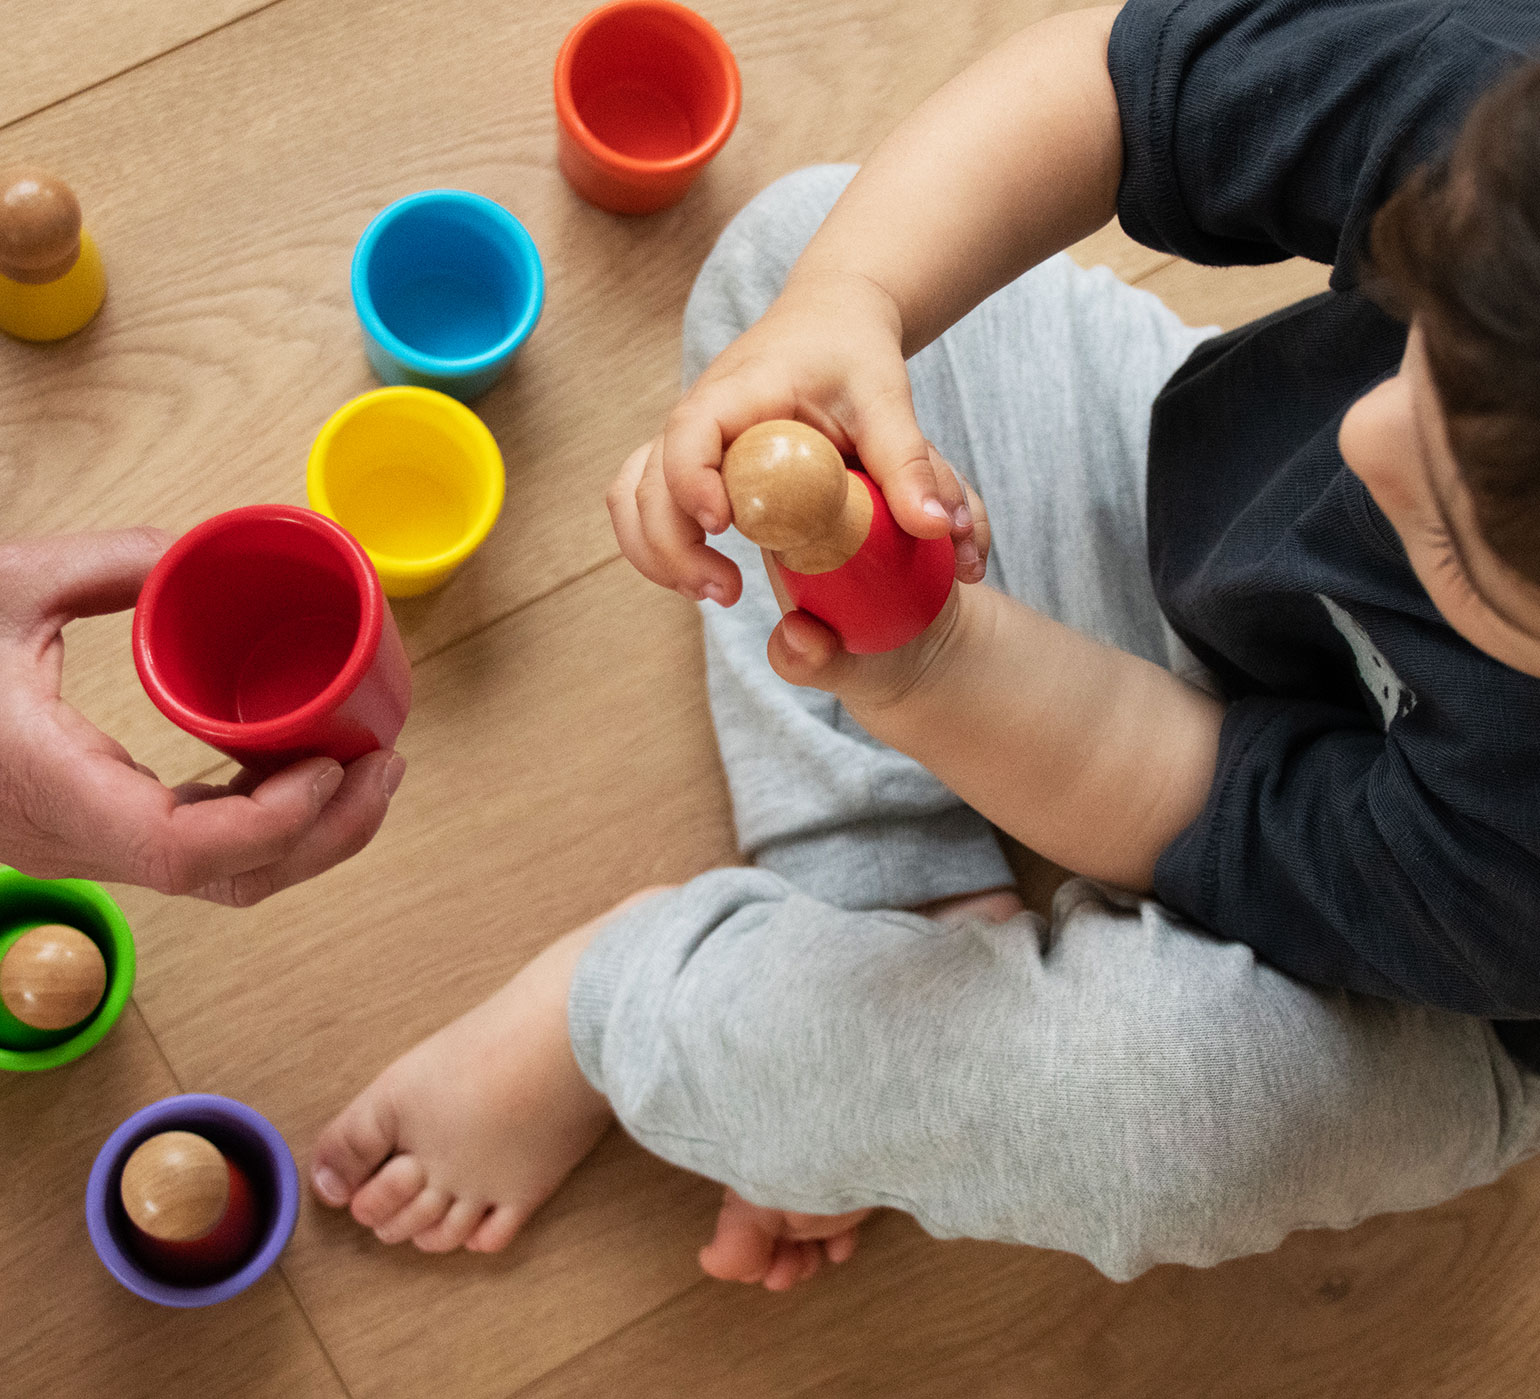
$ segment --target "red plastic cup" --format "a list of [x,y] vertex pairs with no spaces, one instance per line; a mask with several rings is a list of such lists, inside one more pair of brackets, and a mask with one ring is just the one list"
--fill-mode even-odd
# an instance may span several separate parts
[[410,710],[410,666],[373,566],[362,547],[340,525],[312,511],[282,504],[241,507],[205,521],[177,540],[152,570],[141,591],[133,623],[133,647],[139,676],[152,701],[171,721],[251,769],[268,773],[318,754],[344,762],[394,743]]
[[671,0],[620,0],[588,14],[570,31],[557,57],[555,75],[559,165],[566,179],[581,196],[602,209],[625,214],[651,213],[677,203],[732,132],[741,107],[741,84],[735,58],[717,30],[698,14]]

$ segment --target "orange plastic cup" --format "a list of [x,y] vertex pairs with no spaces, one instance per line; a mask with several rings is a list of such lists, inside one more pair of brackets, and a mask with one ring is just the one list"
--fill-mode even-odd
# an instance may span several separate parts
[[615,213],[638,214],[659,211],[681,200],[698,174],[728,139],[741,108],[741,84],[735,58],[717,30],[698,14],[671,0],[618,0],[587,15],[570,31],[558,55],[554,77],[560,169],[577,193],[596,206]]

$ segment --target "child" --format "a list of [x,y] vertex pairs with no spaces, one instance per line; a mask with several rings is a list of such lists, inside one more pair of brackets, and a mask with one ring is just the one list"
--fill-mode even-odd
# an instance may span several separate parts
[[[1540,1002],[1540,165],[1540,11],[1518,3],[1137,0],[1053,18],[1016,37],[929,99],[861,168],[806,170],[768,189],[725,231],[685,313],[686,394],[658,441],[629,459],[609,499],[622,549],[648,577],[704,600],[712,703],[749,869],[724,869],[634,901],[549,947],[495,997],[394,1064],[325,1131],[316,1149],[315,1189],[391,1242],[501,1248],[615,1116],[646,1147],[729,1187],[706,1270],[779,1289],[848,1254],[869,1207],[905,1209],[932,1231],[1077,1251],[1113,1278],[1272,1248],[1288,1231],[1428,1205],[1495,1176],[1540,1145],[1540,1044],[1522,1022]],[[926,635],[887,657],[852,658],[810,617],[779,613],[756,556],[733,534],[717,471],[724,444],[755,421],[789,415],[811,422],[861,457],[910,533],[954,537],[960,586]],[[1334,265],[1333,291],[1222,337],[1184,327],[1151,296],[1052,256],[1114,214],[1140,240],[1205,262],[1260,263],[1299,253]],[[1059,890],[1049,924],[1022,910],[989,822],[1082,875]],[[1401,300],[1399,321],[1366,294],[1369,267]]]

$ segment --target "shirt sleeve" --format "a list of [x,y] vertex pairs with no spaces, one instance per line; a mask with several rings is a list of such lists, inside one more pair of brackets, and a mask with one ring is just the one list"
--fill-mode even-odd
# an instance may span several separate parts
[[1154,880],[1160,899],[1222,936],[1247,943],[1280,969],[1312,982],[1494,1018],[1540,1016],[1540,939],[1535,938],[1535,908],[1540,905],[1540,859],[1518,842],[1455,810],[1422,782],[1394,732],[1382,733],[1364,716],[1328,705],[1250,696],[1230,705],[1222,731],[1217,776],[1201,816],[1161,854]]
[[1129,0],[1114,24],[1107,57],[1120,111],[1125,155],[1117,212],[1127,233],[1150,247],[1210,265],[1262,264],[1298,255],[1337,267],[1337,288],[1351,284],[1371,216],[1410,170],[1445,147],[1480,90],[1540,44],[1540,7],[1490,0],[1438,4],[1415,0]]

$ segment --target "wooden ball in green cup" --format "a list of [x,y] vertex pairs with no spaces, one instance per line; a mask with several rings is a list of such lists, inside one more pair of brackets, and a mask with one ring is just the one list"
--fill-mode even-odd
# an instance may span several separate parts
[[99,1001],[79,1023],[49,1030],[20,1021],[0,1000],[0,1070],[29,1071],[59,1067],[87,1053],[108,1033],[126,1005],[133,988],[136,965],[135,948],[127,921],[115,902],[98,884],[83,880],[42,880],[0,865],[0,975],[4,972],[6,955],[33,930],[52,925],[79,931],[95,945],[105,967],[105,988]]

